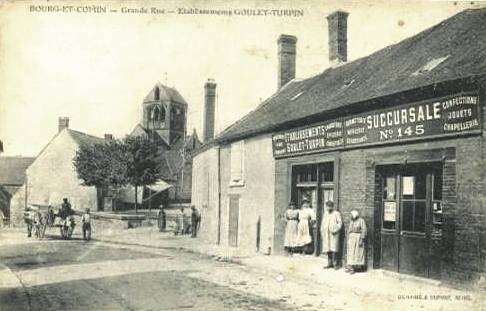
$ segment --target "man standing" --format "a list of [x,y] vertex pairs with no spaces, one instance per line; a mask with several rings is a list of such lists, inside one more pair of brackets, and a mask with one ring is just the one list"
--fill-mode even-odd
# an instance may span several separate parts
[[194,238],[197,236],[197,233],[199,229],[199,226],[201,218],[200,213],[193,204],[192,206],[191,204],[191,237]]
[[174,231],[174,235],[180,235],[184,234],[184,222],[185,224],[184,217],[185,219],[184,208],[182,207],[181,206],[180,210],[176,210],[175,217],[175,222],[176,222]]
[[32,210],[30,206],[26,208],[24,212],[24,221],[27,227],[27,237],[31,237],[32,236],[33,222],[34,215]]
[[161,232],[165,231],[166,227],[166,215],[164,210],[164,206],[162,205],[160,205],[160,209],[157,216],[158,220],[158,225],[160,233]]
[[329,268],[334,267],[335,270],[339,269],[338,262],[338,253],[340,249],[339,241],[339,237],[342,227],[342,220],[341,215],[338,211],[334,209],[334,205],[332,201],[326,201],[326,207],[327,211],[325,213],[321,225],[321,229],[322,245],[323,253],[326,253],[328,257],[328,265],[323,268]]
[[82,216],[82,225],[83,239],[87,241],[89,241],[91,236],[91,232],[90,215],[90,209],[88,208],[86,208],[86,210],[84,214]]

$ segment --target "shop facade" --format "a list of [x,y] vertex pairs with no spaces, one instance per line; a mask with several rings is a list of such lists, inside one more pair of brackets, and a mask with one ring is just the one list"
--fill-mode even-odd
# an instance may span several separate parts
[[[317,217],[317,229],[323,216],[325,202],[332,200],[342,214],[345,226],[349,223],[351,210],[357,209],[368,225],[367,253],[368,269],[382,269],[436,279],[467,279],[476,278],[484,267],[484,214],[482,202],[486,194],[484,187],[484,135],[482,123],[484,119],[484,92],[479,89],[396,105],[275,133],[273,138],[276,184],[285,187],[276,187],[275,200],[275,251],[282,254],[285,225],[284,212],[289,201],[301,202],[303,196],[309,197]],[[314,230],[314,255],[320,255],[321,249],[319,231]],[[344,231],[341,237],[343,248],[346,238]],[[342,259],[346,261],[344,249]]]
[[[193,203],[202,209],[201,236],[208,242],[266,254],[283,254],[286,223],[285,213],[291,200],[300,206],[304,197],[308,198],[316,214],[316,228],[320,228],[326,202],[331,200],[342,215],[345,229],[349,223],[351,210],[357,209],[366,222],[368,230],[366,245],[368,269],[380,269],[434,279],[474,280],[486,275],[485,147],[484,132],[486,85],[484,42],[476,39],[486,35],[484,24],[486,9],[464,11],[410,38],[360,59],[328,68],[319,75],[302,80],[293,79],[281,85],[278,91],[246,116],[223,131],[194,157],[192,194]],[[294,66],[297,37],[284,35],[279,38],[280,76]],[[329,15],[330,34],[337,30],[337,36],[330,36],[330,47],[345,30],[346,12]],[[321,256],[321,238],[318,230],[314,230],[312,254]],[[341,235],[341,262],[346,265],[346,235],[344,229]],[[345,37],[336,43],[346,44]]]

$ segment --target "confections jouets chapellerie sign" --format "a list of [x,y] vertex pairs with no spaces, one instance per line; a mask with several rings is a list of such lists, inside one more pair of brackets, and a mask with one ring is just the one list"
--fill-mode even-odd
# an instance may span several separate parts
[[461,94],[441,99],[402,105],[320,123],[300,128],[280,132],[273,135],[273,153],[275,157],[282,157],[330,150],[350,148],[369,145],[396,143],[401,141],[418,140],[427,138],[453,136],[468,133],[476,132],[481,129],[479,96],[474,94]]

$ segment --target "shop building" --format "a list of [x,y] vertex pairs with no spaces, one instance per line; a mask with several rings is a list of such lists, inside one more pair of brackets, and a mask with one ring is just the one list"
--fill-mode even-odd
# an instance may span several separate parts
[[[470,281],[477,279],[486,272],[485,158],[484,125],[486,109],[486,8],[464,11],[412,37],[362,58],[346,63],[346,12],[335,12],[328,17],[330,62],[334,65],[317,76],[302,80],[291,79],[280,87],[276,93],[242,119],[229,127],[204,146],[193,160],[193,203],[202,208],[201,235],[208,242],[264,252],[282,254],[286,221],[284,216],[289,200],[300,204],[303,196],[308,196],[317,215],[317,229],[322,219],[325,201],[333,201],[342,215],[346,227],[349,222],[351,210],[358,209],[368,225],[367,252],[367,269],[381,269],[433,279]],[[295,58],[279,53],[279,78],[295,71]],[[297,38],[286,35],[278,39],[279,51],[296,51]],[[320,235],[316,230],[314,253],[320,255]]]

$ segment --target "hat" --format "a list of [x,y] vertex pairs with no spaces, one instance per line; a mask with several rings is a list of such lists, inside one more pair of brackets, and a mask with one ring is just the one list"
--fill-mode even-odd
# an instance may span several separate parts
[[334,205],[333,201],[329,201],[331,200],[327,201],[326,201],[325,205],[329,207],[333,207]]

